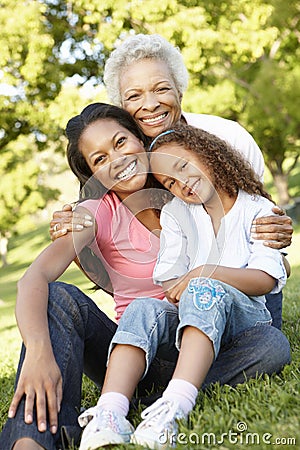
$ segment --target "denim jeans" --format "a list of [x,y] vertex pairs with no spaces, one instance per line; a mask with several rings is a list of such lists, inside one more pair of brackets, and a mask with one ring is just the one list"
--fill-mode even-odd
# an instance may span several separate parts
[[282,323],[282,312],[283,294],[281,290],[279,293],[273,294],[268,294],[264,297],[266,297],[266,306],[270,313],[271,313],[272,319],[272,326],[277,327],[275,328],[281,329]]
[[[82,377],[84,371],[99,387],[103,383],[109,346],[117,327],[97,306],[94,302],[75,287],[61,282],[56,282],[49,285],[48,321],[53,350],[62,374],[63,382],[63,399],[59,416],[59,429],[56,435],[52,435],[49,430],[43,433],[38,432],[35,417],[33,424],[27,425],[24,421],[24,399],[20,404],[15,418],[7,420],[0,437],[0,450],[11,450],[15,441],[23,437],[31,437],[47,450],[65,449],[70,441],[79,442],[81,432],[77,420],[80,409]],[[218,380],[221,384],[236,385],[257,374],[279,372],[284,365],[290,362],[290,348],[286,337],[276,328],[264,325],[246,330],[222,347],[206,379],[205,386]],[[170,354],[163,345],[149,368],[147,375],[139,384],[138,392],[141,397],[154,385],[155,389],[165,387],[172,375],[177,360],[177,349],[173,348]],[[162,316],[166,314],[162,312],[158,318],[158,322],[168,320],[169,325],[173,320],[178,326],[178,317],[172,313],[170,321]],[[16,383],[17,383],[25,352],[23,346],[18,369]],[[157,308],[165,303],[156,299]],[[154,308],[150,308],[152,316],[147,319],[153,320]],[[124,313],[130,314],[131,304]]]
[[195,278],[189,281],[188,286],[181,296],[179,307],[179,316],[180,322],[177,330],[176,343],[177,348],[180,348],[180,343],[183,329],[187,326],[192,326],[202,331],[213,342],[214,353],[215,357],[218,355],[221,345],[225,345],[229,342],[238,334],[249,328],[260,325],[271,325],[272,320],[270,312],[266,309],[264,297],[249,297],[240,291],[229,285],[214,279],[200,278]]
[[195,278],[190,281],[188,286],[181,296],[178,308],[166,300],[161,301],[154,298],[136,299],[128,306],[121,319],[117,330],[110,345],[109,354],[116,344],[127,344],[144,349],[146,360],[145,376],[156,355],[165,360],[176,361],[183,329],[187,326],[192,326],[202,331],[213,343],[215,359],[220,351],[221,344],[226,345],[238,334],[252,327],[259,325],[270,325],[272,320],[270,313],[265,306],[263,298],[255,297],[251,298],[229,285],[215,280],[203,278]]

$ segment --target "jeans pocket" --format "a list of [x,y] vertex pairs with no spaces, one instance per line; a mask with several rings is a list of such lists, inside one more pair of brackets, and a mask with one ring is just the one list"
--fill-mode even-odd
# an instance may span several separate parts
[[220,302],[226,293],[222,285],[215,280],[200,278],[195,278],[190,280],[188,287],[188,294],[192,295],[194,305],[198,310],[203,311],[207,311],[213,308],[216,303]]

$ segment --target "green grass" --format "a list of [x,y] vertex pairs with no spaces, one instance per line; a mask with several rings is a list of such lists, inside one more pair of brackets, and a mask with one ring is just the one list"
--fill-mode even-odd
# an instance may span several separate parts
[[[199,394],[197,405],[190,417],[189,424],[180,424],[183,443],[178,445],[178,449],[242,449],[249,448],[258,450],[277,449],[300,448],[300,429],[299,425],[300,409],[299,397],[300,385],[299,381],[300,353],[299,341],[300,331],[300,317],[298,301],[300,297],[300,226],[298,226],[294,234],[293,244],[289,250],[289,260],[292,266],[292,274],[284,291],[283,330],[291,343],[292,353],[292,364],[284,368],[280,375],[264,376],[247,382],[236,387],[214,385],[208,392]],[[0,430],[6,420],[8,407],[13,393],[13,386],[21,341],[14,317],[14,309],[17,281],[33,259],[49,242],[48,225],[44,225],[33,231],[26,233],[12,240],[8,256],[9,266],[0,269],[0,334],[1,338],[0,355]],[[89,289],[91,285],[75,266],[71,266],[61,279],[76,285],[94,299],[101,308],[111,315],[113,314],[113,305],[108,297],[100,293],[91,293]],[[99,392],[86,377],[83,384],[83,398],[82,402],[85,407],[93,405],[96,401]],[[134,424],[138,424],[139,416],[132,412],[130,417]],[[119,450],[126,447],[118,445]],[[241,431],[244,426],[247,430]]]

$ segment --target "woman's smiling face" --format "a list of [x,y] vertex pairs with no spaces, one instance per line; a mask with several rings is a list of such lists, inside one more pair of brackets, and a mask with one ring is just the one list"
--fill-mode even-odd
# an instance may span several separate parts
[[150,137],[154,137],[173,126],[180,120],[181,114],[181,95],[178,91],[169,69],[167,65],[164,61],[155,59],[142,59],[127,66],[122,73],[120,77],[120,87],[122,102],[122,107],[128,111],[135,120],[145,134]]
[[107,189],[115,192],[119,197],[122,200],[131,194],[143,188],[146,182],[149,169],[149,162],[142,142],[133,134],[113,119],[99,119],[87,126],[80,139],[79,147],[87,163],[95,176]]

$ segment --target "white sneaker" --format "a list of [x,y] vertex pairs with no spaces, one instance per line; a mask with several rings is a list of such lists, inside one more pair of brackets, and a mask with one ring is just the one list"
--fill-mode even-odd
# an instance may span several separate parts
[[78,417],[78,421],[81,427],[87,426],[86,427],[83,432],[80,445],[79,450],[95,450],[101,447],[112,444],[118,444],[129,443],[131,436],[134,431],[134,427],[130,423],[125,417],[115,412],[101,409],[99,406],[95,406],[86,410]]
[[136,429],[131,438],[132,443],[141,445],[153,449],[163,449],[167,447],[175,447],[177,438],[178,430],[177,420],[187,418],[179,407],[177,403],[161,398],[141,413],[141,416],[143,420]]

